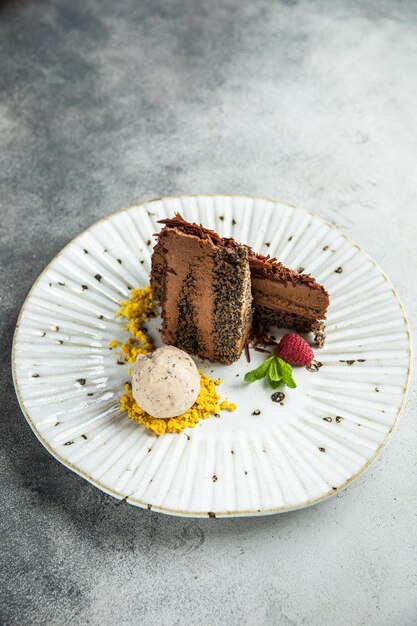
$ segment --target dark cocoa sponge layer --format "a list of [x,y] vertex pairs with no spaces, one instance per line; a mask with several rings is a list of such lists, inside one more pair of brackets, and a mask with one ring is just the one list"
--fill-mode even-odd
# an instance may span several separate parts
[[294,313],[288,313],[284,311],[274,310],[266,307],[256,306],[254,313],[254,335],[262,335],[266,329],[273,327],[282,328],[287,328],[295,330],[300,333],[313,333],[315,342],[318,347],[323,347],[325,340],[324,321],[312,320]]

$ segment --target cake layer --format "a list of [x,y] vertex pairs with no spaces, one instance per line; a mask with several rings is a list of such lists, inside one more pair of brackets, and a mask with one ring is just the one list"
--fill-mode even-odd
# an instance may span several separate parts
[[[251,273],[252,293],[256,309],[269,310],[271,314],[276,313],[299,316],[312,324],[325,319],[329,303],[329,296],[326,290],[308,274],[300,274],[284,266],[274,258],[257,254],[250,250],[249,258]],[[294,325],[288,327],[298,329]]]
[[187,223],[179,216],[171,220],[164,220],[165,226],[159,235],[152,261],[151,285],[155,296],[162,305],[162,338],[164,343],[176,346],[188,352],[213,361],[231,363],[239,358],[250,332],[252,320],[252,299],[250,285],[250,273],[247,248],[230,240],[222,239],[215,233]]
[[294,313],[289,313],[282,310],[274,310],[260,306],[255,306],[254,316],[255,334],[261,334],[265,329],[273,327],[282,328],[287,328],[295,330],[300,333],[307,333],[312,332],[314,335],[314,341],[320,348],[325,344],[324,321],[313,320]]
[[269,308],[260,306],[255,306],[255,317],[256,323],[260,323],[261,326],[269,327],[271,326],[291,328],[300,332],[317,332],[322,331],[324,325],[322,321],[312,320],[301,315],[293,313],[289,313],[284,311],[274,311]]
[[260,306],[274,310],[281,311],[302,316],[312,321],[325,318],[328,305],[328,298],[326,294],[319,290],[313,289],[309,286],[304,284],[281,283],[269,278],[252,275],[252,292],[255,306]]

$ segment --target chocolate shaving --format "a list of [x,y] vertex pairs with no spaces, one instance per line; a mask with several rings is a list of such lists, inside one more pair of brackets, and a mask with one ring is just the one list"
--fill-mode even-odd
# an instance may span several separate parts
[[252,347],[254,348],[253,349],[261,353],[270,354],[270,351],[262,348],[257,345]]
[[308,274],[298,273],[286,267],[274,257],[269,256],[256,253],[249,247],[249,263],[252,274],[274,279],[280,282],[285,283],[289,282],[294,286],[298,284],[303,284],[327,294],[323,286],[316,282],[316,280]]
[[[157,222],[165,225],[165,227],[173,229],[189,235],[198,237],[202,240],[209,240],[216,246],[237,249],[240,245],[232,238],[221,238],[219,234],[212,230],[205,228],[200,224],[187,222],[178,212],[173,218],[166,218]],[[165,228],[160,232],[162,233],[155,234],[156,237],[163,235]]]
[[277,341],[269,335],[264,332],[260,329],[257,329],[253,334],[251,340],[251,347],[258,352],[269,354],[271,354],[271,350],[266,348],[278,345]]

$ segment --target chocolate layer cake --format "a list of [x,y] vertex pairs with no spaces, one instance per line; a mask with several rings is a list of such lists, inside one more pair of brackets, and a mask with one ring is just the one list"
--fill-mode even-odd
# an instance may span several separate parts
[[254,320],[257,327],[265,327],[274,326],[294,329],[300,332],[314,332],[317,345],[321,346],[324,342],[324,322],[329,304],[329,296],[326,290],[308,274],[300,274],[284,266],[274,258],[257,254],[250,249],[249,256],[253,301],[255,307]]
[[178,213],[174,218],[161,221],[165,226],[159,234],[152,258],[151,284],[155,298],[160,302],[162,309],[162,339],[164,343],[176,346],[191,354],[217,362],[230,363],[238,359],[247,340],[252,327],[252,303],[248,247],[238,244],[232,239],[223,239],[216,233],[195,224],[189,224]]

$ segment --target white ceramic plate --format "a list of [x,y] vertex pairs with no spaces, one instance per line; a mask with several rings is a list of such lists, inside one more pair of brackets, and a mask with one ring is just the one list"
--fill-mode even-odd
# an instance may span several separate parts
[[[410,372],[411,353],[409,328],[403,308],[389,280],[371,258],[337,229],[310,212],[269,200],[238,196],[200,196],[169,197],[129,208],[97,222],[64,248],[37,279],[24,304],[16,328],[13,350],[14,381],[22,410],[37,437],[57,459],[104,491],[131,504],[173,514],[193,516],[230,516],[274,513],[312,505],[343,488],[369,466],[383,448],[395,426],[404,403]],[[294,371],[298,389],[286,389],[283,405],[271,401],[271,391],[261,382],[250,385],[243,383],[244,372],[256,366],[265,356],[252,351],[252,363],[248,365],[244,356],[234,366],[208,366],[208,371],[223,379],[219,392],[238,404],[238,411],[207,419],[180,435],[155,436],[119,411],[119,398],[128,377],[126,365],[117,365],[115,352],[108,349],[110,339],[127,339],[114,316],[120,300],[129,297],[129,288],[147,285],[154,234],[160,229],[157,221],[178,211],[185,217],[277,257],[292,268],[302,267],[328,288],[331,298],[326,347],[315,352],[322,366],[316,373],[299,368]]]

